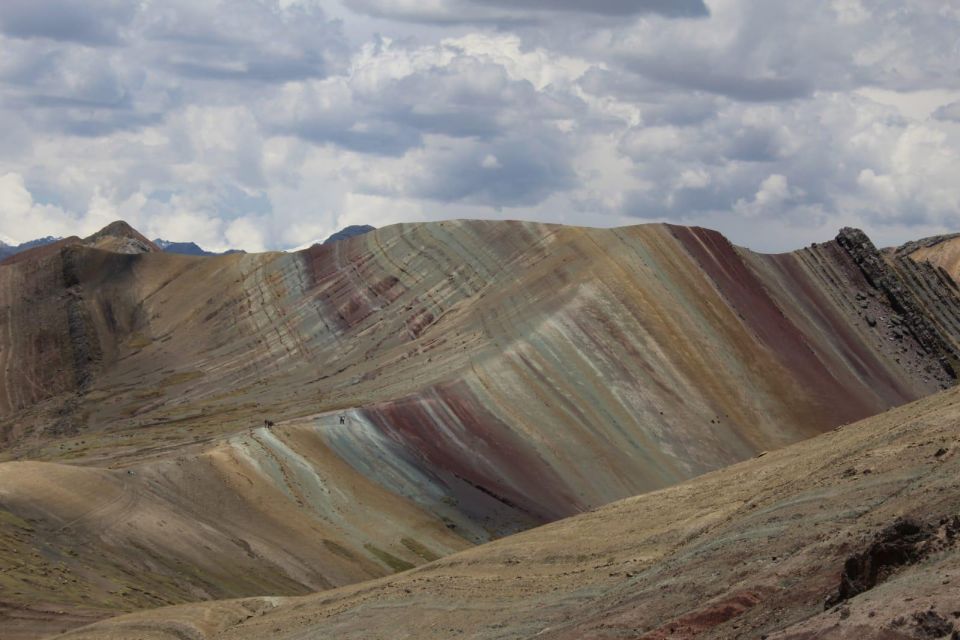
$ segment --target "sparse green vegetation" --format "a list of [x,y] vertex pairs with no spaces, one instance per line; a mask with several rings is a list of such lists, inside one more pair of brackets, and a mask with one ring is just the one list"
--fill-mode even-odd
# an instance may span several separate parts
[[402,538],[401,543],[407,548],[420,557],[429,562],[437,560],[440,556],[434,553],[422,544],[415,540],[410,538]]
[[324,546],[333,553],[348,560],[355,561],[357,560],[356,556],[343,546],[331,540],[325,539],[323,541]]
[[388,566],[396,572],[406,571],[416,566],[391,554],[371,544],[368,543],[363,546],[380,561]]
[[140,350],[152,344],[153,340],[149,337],[139,332],[135,333],[128,339],[127,344],[132,350]]
[[33,527],[25,520],[10,512],[5,510],[0,510],[0,525],[8,525],[28,531],[33,531]]

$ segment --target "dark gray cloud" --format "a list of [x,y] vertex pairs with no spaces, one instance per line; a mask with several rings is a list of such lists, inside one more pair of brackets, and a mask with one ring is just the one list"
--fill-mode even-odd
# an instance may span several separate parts
[[783,143],[779,138],[777,130],[771,127],[743,126],[730,133],[722,152],[724,158],[737,161],[754,162],[773,162],[783,157]]
[[0,68],[0,94],[7,109],[16,111],[38,131],[90,137],[105,135],[118,131],[134,130],[162,120],[162,110],[168,103],[150,104],[145,93],[145,76],[141,70],[118,60],[122,57],[117,47],[106,48],[66,46],[45,41],[9,40],[4,42],[5,63]]
[[[960,43],[950,31],[960,28],[960,13],[927,3],[896,0],[852,0],[845,2],[776,3],[759,0],[741,0],[719,5],[708,20],[646,21],[611,33],[611,37],[601,43],[609,50],[594,49],[595,54],[617,62],[613,70],[634,74],[635,92],[651,94],[658,84],[691,92],[704,92],[746,102],[780,102],[807,98],[819,91],[851,91],[861,87],[875,87],[899,91],[960,87],[960,75],[954,72],[960,59]],[[629,75],[617,79],[622,86],[630,83]]]
[[133,19],[138,9],[138,3],[121,0],[46,0],[42,3],[31,0],[4,0],[0,5],[0,31],[9,37],[20,38],[41,38],[94,45],[110,45],[119,43],[123,31]]
[[390,122],[366,120],[362,129],[337,126],[334,122],[320,118],[309,118],[274,127],[277,133],[294,136],[318,144],[331,144],[343,149],[364,154],[400,157],[409,150],[422,144],[422,135],[418,130],[406,128]]
[[[771,221],[779,221],[792,237],[814,240],[831,232],[831,221],[843,220],[878,229],[927,229],[960,225],[952,204],[960,202],[960,191],[945,186],[952,162],[950,134],[913,120],[868,99],[825,95],[788,106],[730,102],[720,108],[712,119],[690,126],[637,127],[626,134],[619,148],[629,157],[643,187],[625,191],[621,213],[644,220],[663,219],[718,226],[758,239],[775,229]],[[786,249],[793,245],[782,239],[768,248]],[[737,221],[753,221],[757,235],[749,236],[750,226]]]
[[498,208],[536,205],[555,193],[568,190],[576,186],[578,178],[570,162],[570,150],[565,140],[547,136],[542,130],[540,135],[530,134],[522,138],[458,149],[443,150],[430,154],[424,172],[413,179],[406,189],[397,195],[407,195],[445,202],[457,202]]
[[794,76],[770,77],[758,77],[720,69],[717,64],[710,63],[705,60],[695,61],[681,61],[668,58],[652,58],[648,59],[625,60],[626,69],[662,83],[693,91],[701,91],[750,102],[780,101],[806,97],[812,94],[814,86],[808,78]]
[[534,119],[541,121],[570,117],[584,112],[582,101],[568,94],[558,96],[546,91],[539,91],[527,80],[511,79],[503,66],[460,55],[442,67],[435,67],[403,78],[386,86],[376,97],[379,114],[401,125],[427,133],[441,134],[453,137],[473,137],[488,140],[515,127],[524,128]]
[[[396,156],[423,145],[425,136],[433,135],[454,138],[470,138],[486,142],[528,130],[535,119],[541,122],[571,118],[587,111],[581,99],[568,94],[558,95],[536,89],[530,81],[511,77],[502,65],[467,55],[461,51],[451,58],[442,57],[435,63],[397,78],[386,77],[374,85],[334,83],[309,83],[278,106],[266,106],[264,117],[279,132],[323,144],[330,144],[361,153]],[[417,52],[400,48],[394,53],[413,56]]]
[[535,24],[536,20],[531,16],[497,10],[492,11],[488,8],[471,6],[468,0],[448,0],[448,4],[419,5],[408,3],[399,3],[394,0],[343,0],[345,6],[358,13],[386,20],[443,27],[443,26],[460,25],[514,26]]
[[381,18],[435,25],[463,24],[513,26],[533,25],[555,20],[558,15],[575,13],[608,18],[620,18],[652,14],[672,18],[691,18],[708,16],[710,11],[703,0],[596,0],[592,2],[573,0],[446,0],[418,5],[402,0],[344,0],[347,6],[358,12]]
[[960,100],[940,107],[934,112],[933,117],[938,120],[945,121],[960,122]]
[[140,28],[147,39],[156,65],[186,79],[205,81],[280,83],[323,77],[340,66],[347,55],[346,46],[337,25],[328,21],[318,8],[295,8],[284,14],[271,9],[267,3],[237,2],[224,6],[201,3],[183,3],[173,0],[154,12],[147,12],[141,18]]
[[163,114],[155,113],[120,112],[108,110],[100,110],[92,111],[83,109],[68,111],[58,111],[54,114],[48,113],[35,120],[45,124],[47,131],[56,131],[68,135],[92,138],[100,137],[123,131],[135,131],[147,126],[159,124],[163,121]]
[[200,80],[218,80],[238,82],[249,81],[272,83],[279,83],[326,76],[326,63],[323,55],[312,55],[292,57],[274,56],[262,56],[253,51],[248,55],[242,55],[237,51],[233,51],[227,56],[220,56],[220,60],[182,58],[168,62],[168,68],[178,75]]
[[648,126],[676,125],[681,126],[692,126],[706,122],[715,116],[719,109],[721,98],[715,95],[702,92],[695,93],[675,88],[669,88],[660,83],[639,76],[624,69],[613,70],[593,67],[582,76],[579,84],[586,93],[599,98],[614,96],[619,99],[635,105],[642,110],[644,124]]
[[492,6],[510,9],[549,11],[570,11],[584,13],[595,13],[613,16],[626,16],[650,13],[673,17],[708,16],[709,11],[703,0],[594,0],[590,2],[579,0],[468,0],[472,4]]
[[405,110],[404,105],[393,105],[386,110],[374,93],[361,101],[345,82],[314,82],[302,84],[262,106],[260,117],[271,133],[290,136],[319,145],[330,145],[350,151],[378,156],[402,156],[407,150],[421,145],[423,131],[397,122],[397,116]]

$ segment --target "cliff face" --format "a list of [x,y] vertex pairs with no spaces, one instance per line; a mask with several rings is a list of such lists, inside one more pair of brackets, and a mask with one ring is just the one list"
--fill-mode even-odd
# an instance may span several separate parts
[[[79,240],[0,266],[0,433],[5,457],[53,462],[35,473],[53,479],[49,493],[35,495],[29,483],[9,482],[2,502],[62,543],[65,561],[85,573],[96,565],[100,542],[78,549],[76,540],[109,540],[112,563],[124,575],[140,573],[143,554],[197,564],[195,545],[175,545],[151,513],[181,513],[185,494],[211,508],[184,521],[184,540],[202,538],[211,555],[182,590],[170,588],[176,563],[137,583],[179,603],[198,589],[209,597],[244,596],[267,587],[218,570],[214,558],[229,558],[247,543],[256,557],[245,567],[288,594],[367,578],[652,489],[658,489],[899,405],[953,384],[953,354],[960,336],[956,289],[934,269],[881,256],[860,234],[846,230],[838,240],[788,254],[761,255],[734,246],[721,235],[705,229],[655,225],[603,230],[515,222],[455,221],[392,226],[303,252],[197,257],[157,252],[118,254]],[[88,498],[74,493],[75,466],[132,469],[136,476],[114,478],[142,505],[136,509],[103,508],[110,518],[79,517]],[[283,539],[312,559],[316,572],[305,575],[284,551]],[[77,531],[62,535],[63,523],[74,521]],[[121,244],[135,236],[121,228]],[[96,242],[113,247],[109,233]]]
[[943,271],[923,262],[917,262],[903,255],[895,255],[889,260],[885,259],[863,232],[855,229],[844,228],[836,240],[851,256],[863,273],[869,284],[883,294],[895,315],[893,320],[908,331],[929,356],[936,359],[949,379],[955,380],[957,359],[958,313],[960,302],[957,285]]

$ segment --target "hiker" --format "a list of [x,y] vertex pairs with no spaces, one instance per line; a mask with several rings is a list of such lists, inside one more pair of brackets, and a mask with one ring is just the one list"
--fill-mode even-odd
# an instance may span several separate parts
[[270,428],[274,426],[274,422],[270,420],[264,420],[264,425],[266,428]]
[[340,425],[344,425],[345,423],[345,418],[342,414],[339,419]]

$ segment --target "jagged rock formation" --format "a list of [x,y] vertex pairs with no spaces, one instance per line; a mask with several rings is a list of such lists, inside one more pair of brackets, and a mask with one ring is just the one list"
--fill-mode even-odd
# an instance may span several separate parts
[[[781,256],[754,254],[705,229],[652,225],[606,230],[513,222],[456,221],[389,227],[298,253],[194,257],[161,252],[119,253],[105,249],[151,248],[122,224],[86,240],[70,239],[0,265],[0,433],[5,459],[44,461],[47,465],[7,473],[0,504],[55,545],[80,588],[49,596],[50,608],[87,619],[154,603],[210,597],[300,593],[384,574],[455,550],[597,507],[609,501],[671,485],[927,395],[955,382],[940,361],[957,340],[956,297],[923,268],[895,263],[882,272],[872,249],[861,242],[835,241]],[[12,609],[43,600],[29,573],[12,568],[0,575],[20,597],[7,601]],[[104,553],[129,588],[122,596],[105,594],[95,566]],[[73,490],[99,476],[111,478],[118,503]],[[234,569],[216,569],[248,544],[254,556],[241,570],[265,579],[240,579]],[[167,526],[176,515],[178,521],[183,544],[172,542]],[[28,478],[49,477],[48,491],[37,493]],[[184,506],[184,497],[207,506],[208,514]],[[122,508],[133,495],[142,508]]]
[[863,232],[845,227],[838,236],[836,241],[851,255],[871,286],[884,294],[903,325],[913,336],[924,350],[937,360],[951,379],[956,379],[957,353],[957,338],[960,334],[960,298],[956,284],[940,271],[925,263],[918,263],[904,256],[896,256],[889,264]]

